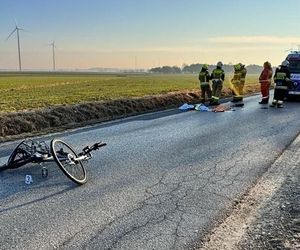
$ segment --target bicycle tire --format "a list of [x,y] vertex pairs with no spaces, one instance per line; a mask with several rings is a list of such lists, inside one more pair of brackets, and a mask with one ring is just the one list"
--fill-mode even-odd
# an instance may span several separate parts
[[7,162],[6,167],[6,169],[15,169],[27,164],[31,162],[31,158],[30,156],[22,147],[26,141],[22,141],[22,142],[18,144],[18,145],[13,151],[10,155]]
[[[69,145],[63,141],[58,139],[53,139],[51,142],[51,152],[54,160],[66,176],[74,182],[80,185],[81,185],[87,182],[86,170],[82,162],[83,161],[72,161],[72,157],[78,157],[78,156],[74,149]],[[66,159],[62,159],[62,152],[64,155],[64,157],[68,157]],[[70,162],[72,163],[68,163],[68,161]]]

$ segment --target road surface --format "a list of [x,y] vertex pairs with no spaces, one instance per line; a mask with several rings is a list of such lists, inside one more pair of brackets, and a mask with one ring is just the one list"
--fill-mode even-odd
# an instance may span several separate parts
[[[88,182],[82,186],[78,186],[65,177],[55,164],[48,164],[49,174],[48,179],[42,179],[40,167],[33,165],[0,173],[0,249],[184,249],[195,246],[203,234],[230,210],[234,203],[268,168],[300,131],[300,103],[287,103],[284,109],[261,109],[258,104],[259,96],[253,96],[246,99],[244,108],[231,112],[219,113],[190,111],[184,113],[175,110],[139,116],[105,124],[48,136],[43,138],[48,141],[54,136],[62,139],[79,148],[100,140],[107,142],[107,146],[94,154],[94,158],[89,162],[88,173]],[[0,162],[4,162],[11,150],[18,142],[0,143]],[[33,175],[33,182],[30,186],[24,183],[26,173]]]

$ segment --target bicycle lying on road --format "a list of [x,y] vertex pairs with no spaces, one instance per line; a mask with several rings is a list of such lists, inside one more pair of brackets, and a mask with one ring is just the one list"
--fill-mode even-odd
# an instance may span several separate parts
[[[107,145],[104,143],[100,142],[90,146],[88,146],[82,149],[82,152],[78,153],[69,145],[63,141],[58,139],[53,139],[50,144],[50,147],[43,141],[26,140],[21,142],[14,150],[11,154],[6,164],[0,167],[0,171],[11,169],[15,169],[30,163],[34,163],[41,164],[45,162],[56,162],[56,163],[66,176],[76,183],[81,185],[87,181],[86,170],[83,162],[90,160],[92,156],[91,152],[100,148]],[[48,170],[44,167],[42,169],[42,174],[44,177],[48,175]]]

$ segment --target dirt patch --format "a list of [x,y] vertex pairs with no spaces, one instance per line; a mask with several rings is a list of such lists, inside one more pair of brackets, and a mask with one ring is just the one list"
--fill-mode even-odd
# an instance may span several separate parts
[[261,213],[259,213],[256,220],[247,231],[243,240],[236,248],[240,250],[244,249],[255,250],[271,250],[273,249],[284,250],[300,249],[300,189],[299,182],[300,184],[300,173],[299,168],[295,168],[293,172],[290,173],[282,188],[275,195]]
[[[103,102],[96,102],[73,105],[54,106],[44,109],[29,111],[9,113],[0,113],[0,141],[7,140],[17,135],[24,135],[55,131],[61,129],[72,128],[86,125],[120,118],[148,112],[156,111],[171,108],[177,107],[181,104],[186,103],[197,103],[200,99],[200,90],[195,90],[193,91],[175,92],[153,96],[149,96],[138,98],[114,100]],[[245,86],[245,93],[249,94],[257,92],[259,86]],[[223,97],[227,97],[231,95],[231,91],[228,89],[224,89],[222,95]]]

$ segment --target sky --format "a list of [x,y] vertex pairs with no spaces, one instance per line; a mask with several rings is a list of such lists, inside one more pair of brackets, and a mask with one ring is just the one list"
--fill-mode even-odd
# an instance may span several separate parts
[[56,44],[56,65],[58,69],[85,69],[93,67],[110,68],[150,68],[165,65],[175,65],[180,67],[184,64],[201,63],[215,64],[219,61],[226,63],[263,64],[267,59],[274,65],[278,65],[285,57],[288,49],[292,48],[296,49],[300,43],[300,29],[299,25],[300,7],[300,0],[149,0],[0,0],[0,69],[18,69],[17,37],[15,33],[7,40],[5,40],[15,27],[15,22],[26,31],[20,32],[22,67],[26,69],[52,69],[52,53],[49,44],[54,40]]

